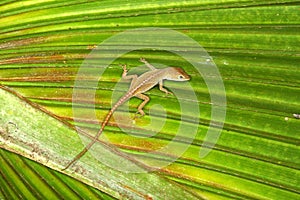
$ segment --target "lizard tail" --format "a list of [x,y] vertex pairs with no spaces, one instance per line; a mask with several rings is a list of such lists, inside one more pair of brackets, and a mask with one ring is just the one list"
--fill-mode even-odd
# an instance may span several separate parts
[[68,163],[68,165],[64,168],[61,170],[63,171],[67,169],[68,168],[79,159],[95,144],[99,137],[102,133],[104,129],[108,123],[112,115],[117,108],[127,100],[129,99],[129,95],[125,95],[115,104],[106,116],[105,119],[102,124],[100,129],[97,133],[96,135],[90,143],[79,153],[74,157],[72,161]]

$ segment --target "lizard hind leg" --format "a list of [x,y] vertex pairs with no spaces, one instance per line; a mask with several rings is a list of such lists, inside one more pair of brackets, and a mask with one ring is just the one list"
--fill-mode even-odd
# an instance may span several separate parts
[[138,109],[137,113],[140,113],[141,116],[144,116],[145,114],[143,110],[143,107],[149,102],[150,98],[147,96],[143,94],[139,94],[135,95],[136,97],[143,100],[143,101],[138,107]]

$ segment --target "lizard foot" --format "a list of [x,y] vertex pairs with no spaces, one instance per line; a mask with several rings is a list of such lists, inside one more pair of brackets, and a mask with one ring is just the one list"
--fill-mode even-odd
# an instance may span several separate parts
[[140,110],[136,112],[134,118],[135,119],[143,117],[145,114],[143,110]]
[[166,91],[165,94],[168,95],[174,95],[172,92]]
[[140,58],[140,62],[146,63],[147,61],[146,62],[145,58]]
[[123,71],[127,72],[128,70],[127,69],[127,65],[125,64],[123,65],[121,65],[121,66],[123,70]]

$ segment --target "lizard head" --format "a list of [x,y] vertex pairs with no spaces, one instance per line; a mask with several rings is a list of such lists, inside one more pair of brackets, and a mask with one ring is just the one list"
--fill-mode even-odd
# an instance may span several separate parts
[[182,69],[178,67],[170,67],[169,69],[168,67],[169,74],[168,72],[168,77],[166,78],[167,80],[180,81],[186,81],[190,80],[190,76]]

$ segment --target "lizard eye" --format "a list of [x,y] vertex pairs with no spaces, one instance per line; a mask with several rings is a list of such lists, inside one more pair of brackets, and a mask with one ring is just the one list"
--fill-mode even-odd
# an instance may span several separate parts
[[183,79],[185,77],[183,75],[179,75],[178,78],[179,79]]

